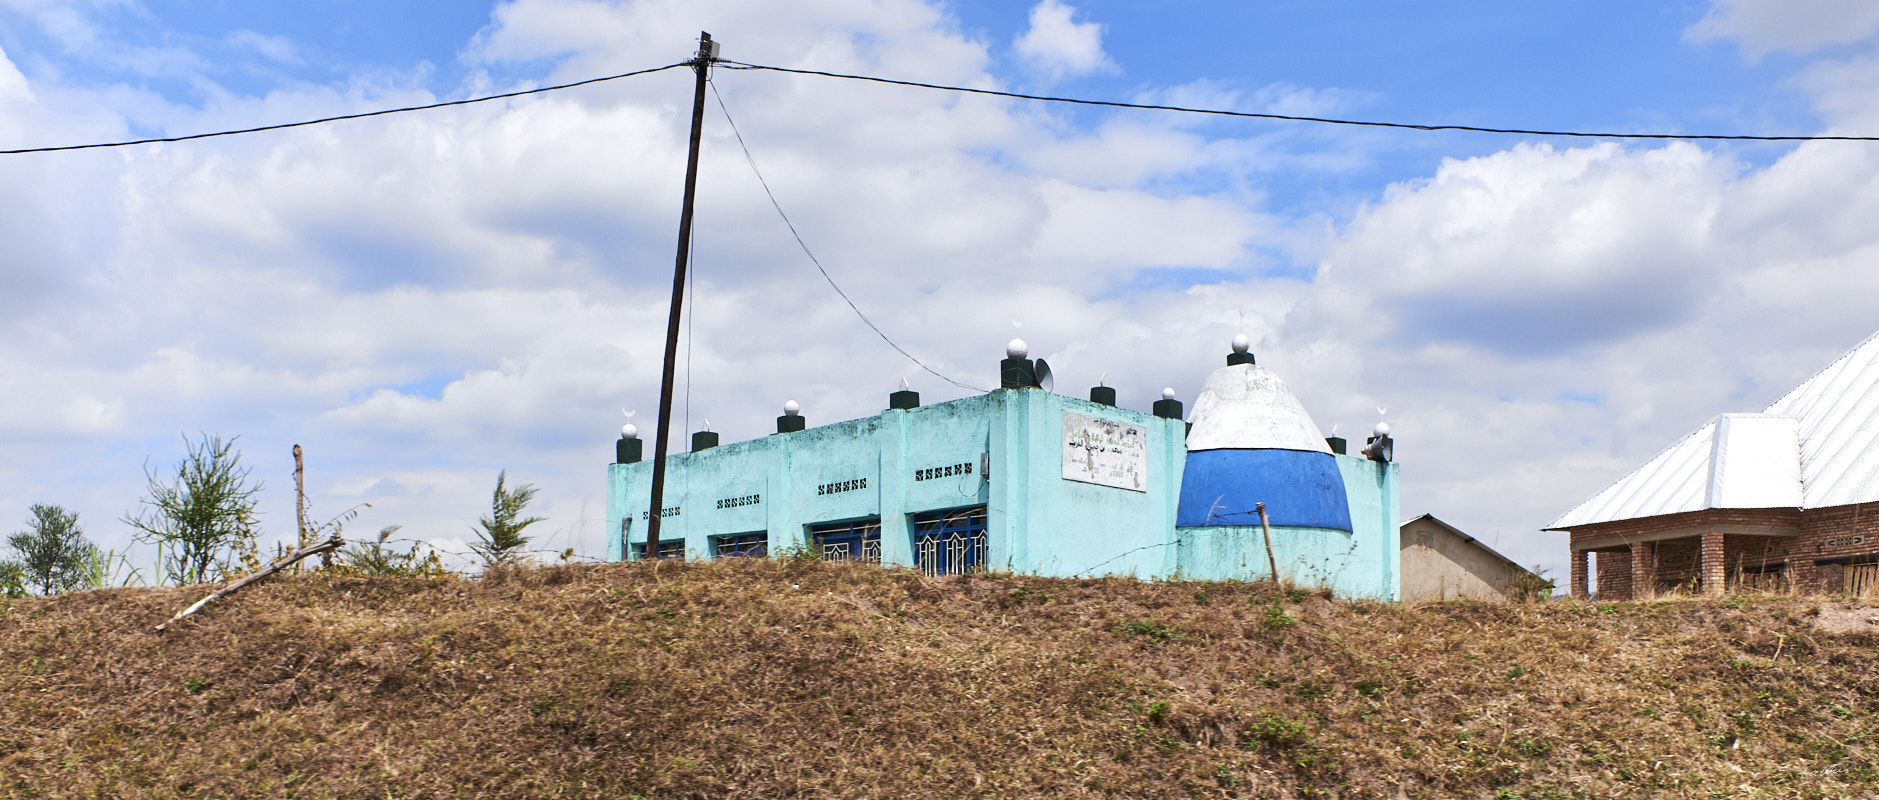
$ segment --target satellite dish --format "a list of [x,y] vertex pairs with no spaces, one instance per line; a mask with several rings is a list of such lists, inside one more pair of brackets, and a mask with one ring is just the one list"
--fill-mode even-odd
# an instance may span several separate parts
[[1054,386],[1054,379],[1050,368],[1043,358],[1035,359],[1035,371],[1036,387],[1050,393]]

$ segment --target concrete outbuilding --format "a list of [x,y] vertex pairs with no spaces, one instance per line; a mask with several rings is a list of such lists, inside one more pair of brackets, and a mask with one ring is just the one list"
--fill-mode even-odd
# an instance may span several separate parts
[[1462,599],[1495,600],[1520,599],[1529,593],[1545,590],[1545,581],[1536,574],[1507,558],[1487,545],[1430,514],[1425,514],[1401,525],[1400,533],[1402,584],[1402,601],[1407,602],[1430,602]]

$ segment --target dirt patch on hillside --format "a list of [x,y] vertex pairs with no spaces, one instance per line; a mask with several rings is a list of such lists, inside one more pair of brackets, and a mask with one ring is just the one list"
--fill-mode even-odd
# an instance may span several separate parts
[[1837,634],[1856,634],[1879,635],[1879,607],[1866,603],[1847,602],[1843,603],[1826,603],[1821,605],[1815,624],[1824,631]]

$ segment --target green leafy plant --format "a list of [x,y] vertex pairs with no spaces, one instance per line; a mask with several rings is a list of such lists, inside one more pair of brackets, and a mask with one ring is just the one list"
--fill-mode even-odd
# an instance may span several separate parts
[[99,589],[135,585],[142,582],[142,570],[131,565],[127,556],[116,551],[92,547],[80,566],[80,587],[87,589]]
[[11,599],[19,599],[31,596],[25,587],[25,573],[23,567],[16,561],[0,561],[0,598]]
[[522,484],[512,489],[505,489],[506,469],[500,473],[492,498],[491,514],[478,520],[483,530],[477,531],[479,542],[470,546],[489,566],[516,560],[531,539],[521,534],[525,528],[543,520],[538,517],[523,518],[522,514],[539,490],[531,484]]
[[1149,705],[1147,709],[1147,718],[1152,723],[1159,724],[1165,721],[1171,707],[1169,703],[1165,701],[1158,701]]
[[1289,615],[1281,605],[1275,603],[1269,607],[1262,620],[1265,629],[1277,631],[1297,626],[1297,620]]
[[375,541],[362,543],[342,551],[343,570],[361,576],[434,577],[448,574],[435,550],[415,543],[406,551],[387,546],[388,539],[403,526],[393,525],[381,529]]
[[1519,602],[1543,602],[1552,598],[1557,589],[1557,578],[1546,578],[1547,570],[1535,564],[1530,570],[1520,570],[1509,565],[1509,599]]
[[1181,632],[1145,621],[1136,620],[1115,624],[1114,629],[1121,633],[1134,636],[1144,636],[1158,644],[1185,638]]
[[1305,723],[1290,720],[1278,714],[1268,713],[1260,716],[1255,722],[1250,731],[1252,740],[1258,743],[1274,749],[1288,748],[1300,743],[1305,739],[1306,729]]
[[185,435],[186,456],[175,466],[173,478],[167,480],[146,465],[149,495],[136,515],[127,515],[123,520],[137,531],[138,540],[159,545],[161,554],[159,564],[163,579],[179,584],[203,582],[232,572],[237,552],[245,547],[253,561],[256,495],[262,487],[259,483],[249,485],[249,470],[240,464],[240,453],[234,449],[235,438],[224,443],[219,437],[204,434],[200,442],[193,442]]
[[21,585],[45,595],[65,592],[82,585],[84,563],[95,554],[96,546],[87,541],[78,523],[78,516],[56,505],[34,504],[31,508],[32,519],[27,530],[11,534],[7,541],[19,570],[18,579]]

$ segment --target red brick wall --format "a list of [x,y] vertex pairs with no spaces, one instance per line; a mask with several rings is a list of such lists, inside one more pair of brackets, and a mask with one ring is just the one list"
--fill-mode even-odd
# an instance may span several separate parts
[[1839,591],[1838,581],[1839,570],[1828,570],[1830,580],[1822,581],[1821,568],[1813,563],[1818,560],[1879,555],[1879,502],[1806,510],[1801,515],[1800,535],[1790,542],[1791,579],[1797,586],[1812,591]]
[[[1763,525],[1793,527],[1800,523],[1802,512],[1796,509],[1713,509],[1705,511],[1689,512],[1602,523],[1569,529],[1570,542],[1577,543],[1616,536],[1646,534],[1704,525]],[[1868,512],[1879,512],[1879,503]]]
[[[1612,522],[1570,529],[1570,542],[1578,543],[1618,536],[1634,536],[1672,530],[1724,525],[1766,525],[1796,528],[1796,537],[1769,537],[1734,535],[1724,537],[1723,571],[1732,584],[1739,575],[1782,569],[1787,583],[1802,591],[1837,591],[1838,569],[1818,569],[1816,560],[1879,556],[1879,502],[1817,509],[1716,509]],[[1654,589],[1660,592],[1700,584],[1700,536],[1653,542]],[[1597,592],[1602,599],[1632,599],[1632,556],[1628,549],[1596,552]]]
[[1631,581],[1631,557],[1628,550],[1615,550],[1595,552],[1597,580],[1595,590],[1599,600],[1633,600]]

